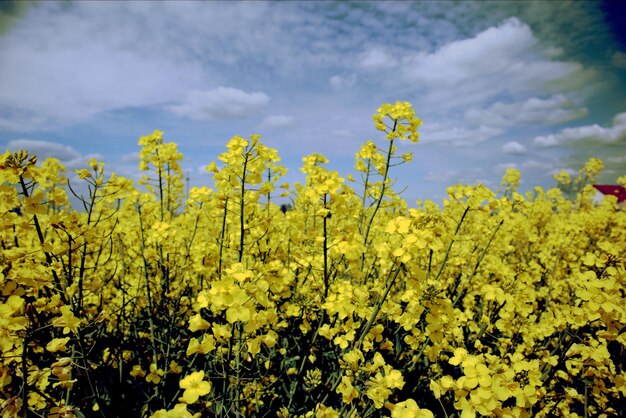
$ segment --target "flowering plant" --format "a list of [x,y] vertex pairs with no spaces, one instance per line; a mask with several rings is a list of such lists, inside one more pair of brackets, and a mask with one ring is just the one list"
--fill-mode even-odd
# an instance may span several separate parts
[[356,177],[343,178],[317,153],[303,158],[304,183],[280,186],[294,205],[282,211],[272,195],[285,171],[277,151],[264,145],[258,135],[231,138],[217,162],[207,165],[215,180],[215,188],[193,188],[185,195],[178,148],[159,131],[139,139],[142,178],[138,185],[114,174],[106,177],[104,164],[94,160],[75,174],[88,193],[80,196],[71,182],[68,189],[84,206],[78,212],[69,205],[64,166],[52,159],[39,164],[26,150],[0,155],[0,417],[199,417],[203,416],[366,417],[500,416],[504,417],[617,416],[625,409],[626,379],[624,363],[626,215],[613,198],[594,203],[590,186],[601,168],[599,160],[591,160],[574,180],[561,174],[556,188],[519,194],[520,172],[508,170],[498,192],[479,184],[451,186],[441,208],[428,201],[411,208],[395,190],[390,171],[394,165],[411,162],[411,153],[397,154],[399,141],[417,142],[420,122],[409,103],[383,104],[374,116],[375,127],[385,135],[382,148],[368,140],[356,155]]

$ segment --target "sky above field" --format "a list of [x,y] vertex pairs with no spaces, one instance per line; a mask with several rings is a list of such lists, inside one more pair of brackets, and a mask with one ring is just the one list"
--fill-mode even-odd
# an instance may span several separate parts
[[618,22],[626,21],[622,2],[571,1],[519,2],[207,2],[4,2],[0,3],[0,147],[10,150],[25,148],[41,157],[58,157],[70,170],[83,167],[92,156],[106,162],[107,171],[138,178],[138,138],[157,129],[165,131],[165,140],[176,142],[184,156],[183,167],[192,185],[212,185],[211,176],[203,168],[220,154],[231,136],[258,134],[266,145],[276,148],[289,170],[286,181],[302,181],[301,158],[316,151],[329,157],[328,167],[345,175],[353,172],[354,156],[363,142],[371,138],[384,147],[386,140],[374,130],[371,116],[382,102],[410,101],[423,122],[419,144],[400,144],[399,152],[413,151],[413,161],[391,171],[409,204],[420,198],[441,201],[449,185],[483,183],[496,190],[506,167],[517,167],[522,173],[522,189],[554,186],[553,173],[562,169],[576,172],[590,156],[601,158],[606,165],[601,183],[613,183],[626,172],[626,37]]

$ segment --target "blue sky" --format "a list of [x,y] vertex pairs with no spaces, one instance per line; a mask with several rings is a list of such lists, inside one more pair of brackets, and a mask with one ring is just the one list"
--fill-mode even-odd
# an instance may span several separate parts
[[506,167],[517,167],[522,173],[522,189],[552,186],[555,170],[578,170],[591,155],[603,159],[606,166],[601,182],[612,183],[626,171],[626,46],[614,23],[623,20],[618,2],[566,1],[526,2],[173,2],[3,2],[0,12],[0,147],[12,150],[25,147],[41,157],[56,156],[71,169],[83,167],[91,156],[107,162],[107,171],[138,178],[138,138],[157,129],[164,131],[166,140],[177,142],[185,157],[183,166],[193,185],[212,184],[203,166],[216,159],[230,137],[260,133],[264,143],[277,149],[289,171],[287,181],[303,180],[299,170],[303,156],[317,151],[329,157],[329,167],[344,175],[353,172],[354,154],[368,138],[384,145],[384,139],[374,131],[371,116],[382,102],[410,101],[423,121],[420,143],[401,146],[400,152],[413,151],[413,161],[393,170],[409,204],[418,199],[442,200],[449,185],[482,182],[495,190]]

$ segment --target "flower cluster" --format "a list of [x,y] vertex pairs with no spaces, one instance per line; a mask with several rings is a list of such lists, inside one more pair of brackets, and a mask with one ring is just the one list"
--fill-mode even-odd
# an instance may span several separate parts
[[[92,160],[68,182],[64,166],[54,159],[40,162],[26,151],[6,152],[0,161],[0,416],[198,418],[203,416],[372,417],[496,416],[500,417],[617,416],[625,409],[626,377],[624,366],[626,214],[613,197],[595,203],[589,187],[603,166],[593,158],[574,178],[561,173],[556,188],[519,193],[520,172],[508,169],[497,192],[479,184],[451,186],[441,207],[428,200],[411,208],[395,191],[389,169],[412,160],[411,153],[399,154],[397,148],[417,141],[420,122],[408,102],[382,105],[374,117],[374,126],[386,136],[382,147],[368,140],[356,154],[356,176],[342,177],[324,156],[316,153],[303,158],[304,183],[278,185],[285,172],[277,151],[264,145],[258,135],[232,138],[215,162],[206,167],[216,180],[213,188],[193,188],[185,193],[178,149],[159,130],[140,139],[140,167],[144,174],[139,184],[106,171],[104,163]],[[68,192],[80,201],[80,211],[71,207]]]

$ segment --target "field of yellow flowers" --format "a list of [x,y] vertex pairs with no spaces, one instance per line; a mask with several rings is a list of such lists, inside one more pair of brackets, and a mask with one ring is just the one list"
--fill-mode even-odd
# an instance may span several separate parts
[[[138,184],[114,174],[105,177],[104,163],[93,160],[77,173],[81,182],[80,211],[71,208],[67,194],[80,189],[66,180],[64,166],[52,159],[40,162],[26,151],[0,155],[0,417],[320,417],[533,417],[620,416],[625,409],[626,213],[612,197],[594,203],[592,184],[603,164],[592,158],[574,179],[562,173],[555,189],[518,193],[519,171],[507,171],[497,192],[480,185],[450,187],[442,208],[429,201],[412,208],[394,191],[393,166],[411,161],[413,155],[396,151],[399,141],[417,142],[420,122],[409,103],[383,104],[374,117],[380,143],[369,141],[356,153],[355,175],[345,178],[327,168],[325,156],[314,154],[303,158],[304,183],[281,184],[285,172],[276,150],[264,146],[258,136],[232,138],[216,163],[207,166],[215,178],[215,188],[193,188],[186,195],[177,144],[165,142],[160,131],[139,139],[142,180]],[[288,209],[275,204],[279,195],[292,199]]]

